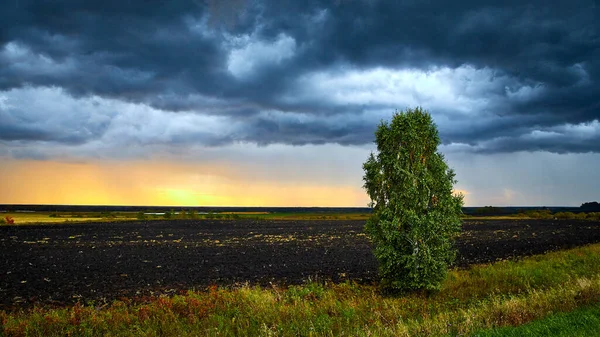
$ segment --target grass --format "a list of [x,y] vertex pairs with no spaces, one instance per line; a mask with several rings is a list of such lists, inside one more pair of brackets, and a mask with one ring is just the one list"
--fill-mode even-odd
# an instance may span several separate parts
[[266,219],[271,220],[366,220],[370,217],[371,213],[266,213],[268,214],[263,214],[248,216],[240,213],[240,218]]
[[[480,265],[467,270],[453,270],[439,292],[431,294],[413,293],[400,296],[383,295],[375,285],[363,285],[350,282],[339,284],[313,282],[298,286],[291,286],[210,288],[205,291],[192,291],[171,297],[120,300],[107,305],[89,303],[60,308],[45,308],[41,307],[13,312],[0,312],[1,335],[20,336],[110,335],[161,336],[447,336],[500,333],[505,330],[489,330],[506,326],[518,326],[540,319],[536,324],[551,325],[557,314],[600,303],[600,244],[578,248],[536,256],[517,261],[504,261],[490,265]],[[595,315],[593,310],[586,318]]]
[[467,215],[463,215],[462,219],[469,220],[519,220],[528,219],[532,219],[534,218],[523,217],[519,217],[516,215]]
[[[71,223],[90,222],[102,222],[136,220],[196,219],[201,220],[205,219],[226,220],[248,219],[259,220],[366,220],[370,217],[371,213],[340,213],[318,212],[309,213],[257,212],[227,212],[203,214],[193,213],[185,209],[170,210],[171,216],[166,219],[164,215],[143,214],[144,212],[28,212],[0,212],[0,225],[5,225],[4,217],[8,216],[14,219],[16,225],[29,224],[39,224],[67,222]],[[560,219],[581,220],[600,221],[600,212],[577,213],[565,212],[552,213],[548,211],[530,211],[526,213],[499,215],[488,215],[484,213],[478,213],[470,215],[463,215],[463,219],[476,220],[512,220],[535,219]]]
[[10,217],[14,219],[16,225],[23,224],[52,223],[98,221],[106,220],[107,218],[102,217],[100,213],[68,213],[60,214],[57,216],[49,216],[55,213],[41,212],[30,213],[28,212],[12,212],[10,213],[0,213],[0,218]]
[[[144,215],[142,220],[139,212],[63,212],[59,213],[55,212],[2,212],[0,215],[0,225],[5,225],[2,220],[6,217],[10,217],[14,219],[14,225],[33,224],[79,223],[92,222],[104,222],[121,221],[144,220],[166,220],[163,215]],[[182,214],[174,214],[169,218],[174,220],[184,218],[201,220],[205,219],[228,220],[243,219],[266,220],[365,220],[369,217],[369,213],[278,213],[256,212],[224,212],[226,213],[196,214],[192,215],[188,213]]]
[[476,334],[477,337],[506,337],[535,336],[544,337],[548,336],[559,337],[580,337],[597,336],[600,332],[600,304],[595,305],[578,309],[571,312],[553,314],[543,319],[527,324],[516,327],[505,327],[492,329],[481,331]]

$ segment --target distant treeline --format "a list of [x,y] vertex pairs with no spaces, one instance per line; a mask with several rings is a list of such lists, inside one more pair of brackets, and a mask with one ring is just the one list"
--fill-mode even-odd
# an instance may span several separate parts
[[12,212],[19,211],[52,212],[155,212],[167,212],[175,210],[192,210],[198,213],[248,212],[290,213],[297,213],[301,214],[306,213],[334,213],[338,214],[343,213],[370,213],[372,209],[365,207],[269,207],[205,207],[201,206],[197,207],[179,206],[114,206],[92,205],[24,205],[6,204],[0,206],[0,211]]
[[[114,206],[92,205],[24,205],[6,204],[0,206],[0,211],[12,212],[19,211],[52,212],[60,213],[61,212],[167,212],[175,210],[192,210],[198,213],[250,212],[287,213],[294,213],[301,214],[312,213],[337,214],[370,213],[372,209],[365,207],[205,207],[201,206],[197,207],[191,207],[183,206],[179,207],[167,206]],[[595,201],[583,203],[580,207],[500,207],[493,206],[475,207],[463,207],[463,214],[475,216],[479,215],[496,216],[522,214],[529,212],[542,211],[548,211],[552,213],[569,212],[573,213],[588,212],[600,212],[600,203]]]
[[541,210],[537,211],[531,211],[514,215],[516,217],[520,217],[538,219],[568,219],[585,220],[589,220],[600,221],[600,212],[583,212],[583,211],[575,213],[573,212],[557,212],[553,213],[548,210]]
[[468,216],[509,216],[539,219],[565,219],[600,220],[600,204],[597,202],[587,202],[578,207],[496,207],[492,206],[476,207],[467,207],[463,209],[464,214]]
[[565,212],[572,212],[577,213],[583,211],[578,207],[547,207],[543,206],[539,207],[505,207],[487,206],[482,207],[463,207],[463,212],[465,215],[476,216],[503,216],[512,215],[523,214],[531,212],[540,212],[538,211],[554,213]]
[[583,203],[580,207],[581,210],[587,212],[600,212],[600,203],[599,203],[595,201],[593,202],[589,202]]

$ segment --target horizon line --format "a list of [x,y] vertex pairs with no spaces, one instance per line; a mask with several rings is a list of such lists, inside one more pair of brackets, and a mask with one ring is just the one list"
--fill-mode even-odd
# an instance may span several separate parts
[[[213,208],[356,208],[369,209],[372,207],[366,206],[295,206],[291,205],[285,206],[272,206],[266,205],[262,206],[234,205],[185,205],[147,205],[125,204],[51,204],[41,203],[37,204],[21,203],[6,203],[4,204],[0,204],[0,207],[13,206],[66,206],[89,207],[162,207],[185,208],[200,208],[198,207]],[[511,208],[528,207],[526,208],[537,207],[542,208],[546,207],[561,208],[578,208],[582,205],[573,206],[575,205],[481,205],[483,206],[475,205],[464,205],[463,208],[467,208],[471,207],[478,208],[486,207]]]

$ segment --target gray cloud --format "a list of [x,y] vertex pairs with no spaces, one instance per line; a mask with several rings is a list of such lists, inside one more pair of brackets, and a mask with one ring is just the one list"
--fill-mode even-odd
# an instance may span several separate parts
[[[376,125],[395,110],[420,104],[431,111],[438,124],[445,144],[459,144],[467,151],[488,153],[521,151],[578,152],[600,152],[598,127],[589,129],[590,134],[582,137],[579,132],[600,119],[600,6],[593,0],[568,1],[558,4],[541,1],[507,1],[500,5],[470,0],[450,3],[373,1],[232,1],[236,9],[228,10],[218,2],[188,1],[123,2],[89,1],[10,1],[4,5],[0,18],[0,95],[7,103],[0,105],[0,147],[10,147],[19,142],[53,142],[67,145],[96,144],[130,146],[150,144],[220,146],[237,142],[298,145],[336,143],[344,145],[370,144]],[[55,88],[54,102],[32,106],[28,100]]]

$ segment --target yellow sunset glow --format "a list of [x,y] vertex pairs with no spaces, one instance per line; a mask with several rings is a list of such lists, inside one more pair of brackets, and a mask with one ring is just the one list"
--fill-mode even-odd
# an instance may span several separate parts
[[456,195],[461,194],[463,195],[463,199],[464,205],[467,205],[470,201],[469,195],[471,194],[466,190],[464,189],[454,189],[452,193]]
[[15,160],[4,163],[0,169],[0,185],[2,189],[0,196],[0,203],[13,204],[62,204],[85,205],[153,205],[176,206],[357,206],[362,207],[367,205],[368,198],[360,186],[325,185],[321,184],[291,181],[264,181],[246,178],[231,170],[226,165],[176,164],[148,161],[130,162],[70,163],[46,161]]

